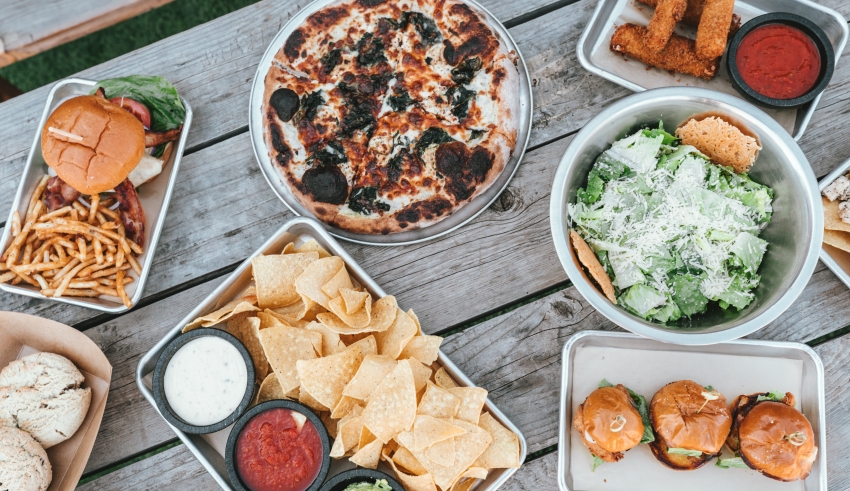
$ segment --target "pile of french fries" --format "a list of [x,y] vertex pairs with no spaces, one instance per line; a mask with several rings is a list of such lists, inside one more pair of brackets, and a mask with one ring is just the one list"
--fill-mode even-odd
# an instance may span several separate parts
[[99,194],[91,196],[89,209],[78,201],[50,213],[42,201],[49,177],[43,176],[31,198],[24,218],[16,211],[9,226],[13,240],[0,258],[0,283],[29,283],[47,297],[96,297],[107,295],[119,298],[127,308],[133,307],[124,287],[135,280],[128,272],[131,268],[138,276],[142,273],[136,257],[143,253],[143,248],[127,238],[118,211],[109,209],[115,204],[114,197],[101,202]]

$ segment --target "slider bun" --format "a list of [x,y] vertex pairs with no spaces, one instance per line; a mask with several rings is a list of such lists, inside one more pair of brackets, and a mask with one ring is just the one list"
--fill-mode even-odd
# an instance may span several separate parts
[[[782,481],[792,481],[806,478],[810,473],[818,451],[815,445],[815,437],[811,424],[803,414],[793,407],[780,402],[765,401],[754,404],[738,424],[739,452],[745,463],[750,467],[769,477]],[[800,431],[805,435],[805,441],[799,446],[795,446],[784,437]]]
[[[54,169],[61,179],[85,196],[110,190],[124,180],[140,161],[145,149],[145,136],[143,124],[128,111],[97,96],[79,96],[66,101],[57,107],[48,118],[42,130],[41,141],[43,156],[47,165]],[[49,131],[51,127],[83,137],[80,141]]]
[[[601,388],[594,391],[589,395],[581,407],[583,432],[581,432],[583,440],[586,439],[585,432],[602,448],[611,453],[623,452],[635,447],[639,444],[644,434],[644,427],[641,417],[625,387],[619,386]],[[619,415],[625,419],[625,425],[618,431],[612,431],[612,424]]]
[[[650,418],[657,440],[650,445],[656,458],[667,466],[682,470],[693,470],[719,454],[728,435],[732,424],[732,415],[722,394],[718,399],[706,402],[706,397],[701,393],[706,392],[704,387],[691,380],[684,380],[671,383],[665,386],[654,395],[650,404]],[[699,458],[667,453],[667,448],[681,448],[703,452]]]

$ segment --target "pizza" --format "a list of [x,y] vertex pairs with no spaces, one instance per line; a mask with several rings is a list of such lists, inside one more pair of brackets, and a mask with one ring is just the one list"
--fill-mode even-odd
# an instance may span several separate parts
[[350,232],[366,234],[388,234],[422,228],[446,218],[491,187],[509,161],[516,145],[519,117],[519,72],[516,65],[517,57],[472,8],[458,0],[340,0],[312,14],[288,36],[281,50],[275,56],[264,82],[263,116],[265,140],[272,163],[297,200],[320,220]]

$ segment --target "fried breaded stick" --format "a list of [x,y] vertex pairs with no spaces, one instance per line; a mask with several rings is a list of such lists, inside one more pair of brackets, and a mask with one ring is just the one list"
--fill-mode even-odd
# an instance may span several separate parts
[[649,50],[644,41],[646,33],[646,28],[632,24],[624,24],[616,29],[612,37],[610,47],[612,51],[627,55],[650,66],[694,76],[710,81],[716,75],[719,65],[719,59],[709,60],[703,60],[696,56],[694,41],[674,33],[664,49],[656,53]]
[[[681,21],[685,24],[694,27],[698,27],[705,3],[706,0],[687,0],[687,7]],[[732,22],[730,24],[730,34],[734,34],[740,28],[741,22],[741,18],[737,14],[733,14]],[[636,0],[646,5],[653,7],[657,7],[659,0]]]
[[706,0],[696,37],[696,54],[703,59],[710,60],[721,56],[725,50],[734,8],[734,0]]
[[655,10],[647,29],[647,35],[645,42],[648,48],[655,52],[661,51],[666,45],[675,28],[676,23],[680,21],[682,18],[687,6],[687,0],[658,0]]

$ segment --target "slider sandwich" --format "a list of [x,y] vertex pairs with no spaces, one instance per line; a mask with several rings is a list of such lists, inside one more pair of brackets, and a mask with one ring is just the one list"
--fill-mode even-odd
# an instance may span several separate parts
[[674,470],[693,470],[699,468],[712,459],[719,456],[732,424],[732,417],[724,396],[711,387],[704,387],[691,380],[683,380],[667,384],[654,395],[650,404],[650,419],[656,439],[649,445],[657,460]]
[[[803,414],[795,408],[795,397],[790,393],[781,394],[772,392],[738,396],[732,404],[733,424],[727,442],[728,446],[745,465],[768,477],[781,481],[793,481],[806,478],[810,473],[819,449],[815,444],[815,435],[811,424]],[[735,459],[724,459],[723,463],[732,463]]]
[[573,420],[573,426],[580,436],[581,440],[594,457],[593,469],[605,462],[616,462],[625,457],[623,453],[643,443],[653,442],[654,437],[649,424],[646,399],[620,384],[614,386],[603,379],[598,389],[594,390],[578,408]]

